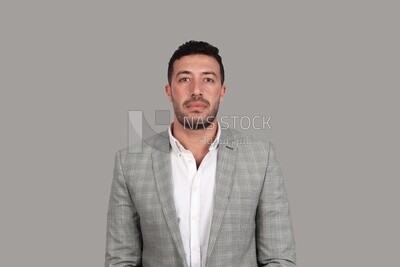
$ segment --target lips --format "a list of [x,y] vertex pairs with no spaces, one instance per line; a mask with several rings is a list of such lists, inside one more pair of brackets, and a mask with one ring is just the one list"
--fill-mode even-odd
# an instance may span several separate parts
[[202,102],[192,102],[188,104],[187,103],[186,107],[193,108],[205,108],[206,106],[206,104]]

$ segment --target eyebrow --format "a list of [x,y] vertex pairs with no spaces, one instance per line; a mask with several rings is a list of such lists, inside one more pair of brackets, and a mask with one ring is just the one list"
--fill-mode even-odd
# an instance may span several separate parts
[[202,72],[203,75],[212,75],[216,77],[217,77],[216,73],[212,71],[205,71],[207,72]]
[[[212,71],[207,71],[200,73],[203,75],[213,75],[213,76],[217,77],[216,73]],[[180,71],[175,75],[177,76],[183,74],[191,74],[193,73],[187,70],[182,70],[184,71]]]
[[175,75],[177,76],[183,74],[193,74],[189,71],[185,70],[181,71],[180,71]]

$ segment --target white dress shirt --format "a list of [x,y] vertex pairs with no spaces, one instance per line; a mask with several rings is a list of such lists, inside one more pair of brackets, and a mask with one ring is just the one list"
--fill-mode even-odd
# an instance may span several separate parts
[[[209,237],[214,204],[214,199],[215,179],[217,160],[218,145],[221,132],[219,123],[216,137],[209,147],[209,151],[203,159],[197,170],[195,158],[192,153],[184,148],[176,138],[172,134],[170,125],[169,130],[169,137],[172,150],[170,154],[171,159],[172,171],[173,190],[175,206],[178,218],[181,235],[188,264],[189,267],[205,267],[205,263]],[[198,140],[202,142],[207,140]]]

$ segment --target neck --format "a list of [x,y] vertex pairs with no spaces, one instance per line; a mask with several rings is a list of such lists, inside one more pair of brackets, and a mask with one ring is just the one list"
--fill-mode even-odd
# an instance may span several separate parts
[[209,147],[214,140],[216,136],[218,128],[217,119],[215,119],[213,123],[208,127],[203,129],[193,130],[185,127],[176,120],[178,119],[175,118],[171,128],[173,135],[182,145],[186,149],[192,152],[196,159],[201,161],[203,157],[207,154]]

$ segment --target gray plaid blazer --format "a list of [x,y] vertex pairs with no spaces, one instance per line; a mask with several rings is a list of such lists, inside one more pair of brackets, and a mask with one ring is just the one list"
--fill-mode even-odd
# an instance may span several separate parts
[[[283,181],[282,171],[279,166],[273,145],[269,142],[257,141],[233,129],[226,129],[221,132],[217,163],[214,207],[207,254],[206,256],[206,267],[225,267],[229,266],[248,267],[265,266],[272,267],[295,266],[296,257],[295,244],[287,196]],[[165,131],[141,143],[142,153],[130,153],[128,148],[116,152],[114,173],[108,209],[105,262],[105,267],[128,267],[132,266],[155,267],[169,266],[174,267],[188,267],[182,242],[174,202],[171,180],[170,146],[168,132]]]

